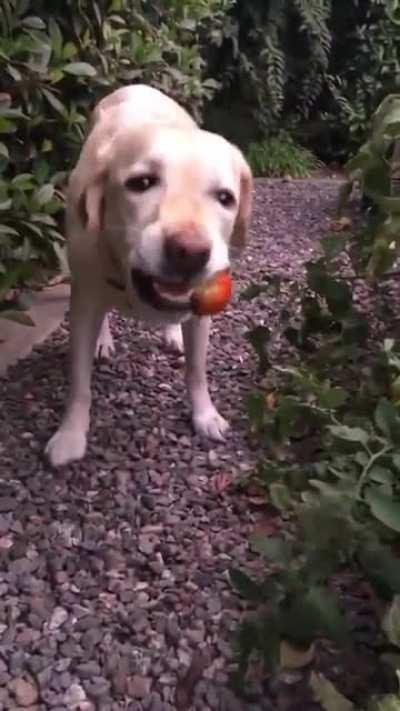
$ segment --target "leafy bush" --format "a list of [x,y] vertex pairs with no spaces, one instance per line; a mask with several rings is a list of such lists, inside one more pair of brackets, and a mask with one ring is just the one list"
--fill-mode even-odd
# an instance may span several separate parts
[[287,135],[272,137],[261,142],[254,142],[250,144],[247,153],[247,157],[254,173],[257,176],[281,177],[288,176],[295,178],[305,178],[311,175],[320,164],[319,162],[311,152],[296,143]]
[[[286,295],[281,315],[284,335],[293,348],[295,365],[284,367],[271,364],[268,354],[269,330],[264,326],[255,326],[246,336],[257,354],[261,383],[246,399],[251,435],[265,452],[249,483],[264,493],[282,522],[279,535],[252,538],[251,545],[265,560],[266,573],[257,580],[249,577],[245,571],[231,570],[232,585],[256,608],[243,622],[238,633],[238,670],[236,682],[243,685],[255,654],[269,672],[284,664],[287,643],[296,654],[310,660],[314,642],[324,636],[340,644],[352,644],[340,617],[341,601],[334,593],[333,582],[344,568],[369,581],[381,603],[398,606],[400,591],[400,559],[398,555],[398,535],[400,531],[400,345],[390,335],[390,325],[395,317],[383,286],[375,283],[393,263],[400,234],[398,188],[399,96],[387,96],[373,117],[370,138],[348,165],[349,181],[340,200],[346,200],[356,181],[377,206],[378,212],[367,211],[366,221],[353,234],[348,216],[332,221],[333,232],[321,240],[322,256],[307,263],[305,284],[287,284],[285,278],[266,277],[260,284],[251,284],[241,296],[249,300],[261,293]],[[354,303],[354,286],[359,280],[372,279],[378,306],[379,333]],[[384,625],[385,635],[375,641],[377,655],[393,643]],[[387,697],[369,708],[386,708],[399,699]],[[384,258],[376,246],[384,240],[389,255]],[[400,633],[395,643],[400,646]]]
[[236,0],[231,13],[234,23],[230,39],[223,43],[216,71],[223,79],[223,92],[217,97],[215,124],[221,128],[224,120],[229,132],[232,113],[241,117],[239,127],[232,127],[232,135],[242,132],[241,140],[244,146],[251,132],[259,139],[284,126],[301,144],[309,146],[322,160],[345,160],[364,140],[372,113],[385,95],[398,90],[400,45],[399,22],[396,3],[383,0],[350,0],[344,3],[315,0]]
[[0,9],[0,73],[2,90],[0,101],[0,294],[25,281],[38,265],[55,266],[62,255],[62,237],[60,233],[60,221],[63,202],[62,188],[68,171],[75,159],[85,133],[87,116],[94,103],[107,92],[123,84],[140,81],[162,89],[185,105],[200,119],[204,102],[211,98],[220,84],[207,75],[207,46],[219,40],[218,32],[222,33],[225,14],[230,8],[232,0],[175,0],[166,6],[161,2],[147,3],[141,0],[83,0],[79,3],[41,0],[4,0]]
[[381,275],[391,267],[397,258],[400,241],[400,197],[399,190],[400,168],[400,94],[387,96],[373,115],[371,129],[369,137],[356,154],[345,166],[349,178],[342,191],[339,207],[339,212],[345,206],[355,184],[359,182],[363,194],[368,198],[375,207],[374,221],[369,220],[364,235],[360,234],[360,239],[364,241],[364,251],[368,258],[368,274],[371,280]]
[[[311,661],[315,640],[328,637],[340,646],[351,644],[351,637],[341,614],[341,603],[332,584],[344,567],[369,580],[377,596],[390,604],[394,595],[400,595],[400,560],[396,552],[400,522],[400,489],[398,484],[400,467],[400,345],[388,338],[380,346],[370,329],[367,320],[353,305],[351,282],[339,277],[340,258],[348,243],[348,235],[336,233],[323,240],[324,257],[307,263],[307,284],[288,287],[284,279],[265,279],[264,283],[250,285],[241,297],[251,299],[261,292],[275,293],[281,289],[289,300],[282,310],[285,337],[297,348],[299,364],[291,367],[272,366],[268,358],[268,328],[257,326],[247,335],[258,356],[261,376],[268,370],[268,378],[248,396],[247,405],[251,435],[265,453],[249,482],[243,484],[265,492],[267,500],[282,520],[279,533],[271,536],[257,535],[250,540],[251,547],[265,559],[265,576],[255,579],[242,570],[231,570],[232,584],[255,610],[245,617],[238,632],[236,684],[243,688],[248,667],[256,659],[260,659],[268,675],[285,665],[289,654]],[[296,317],[290,303],[301,301],[301,313]]]

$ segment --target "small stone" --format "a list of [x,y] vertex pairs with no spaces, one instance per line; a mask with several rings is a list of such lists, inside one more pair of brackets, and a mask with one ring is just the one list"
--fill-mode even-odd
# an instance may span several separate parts
[[80,684],[74,683],[69,688],[64,695],[64,702],[68,709],[74,710],[79,708],[82,703],[86,701],[86,694],[84,690]]
[[139,536],[139,540],[138,547],[141,552],[146,555],[151,555],[154,551],[159,541],[158,537],[153,534],[143,534]]
[[204,629],[188,629],[185,633],[189,640],[195,644],[201,644],[203,641],[204,643],[205,635]]
[[58,629],[67,621],[68,617],[68,612],[64,608],[60,607],[56,607],[53,612],[49,622],[48,627],[50,631],[54,631]]
[[38,699],[38,692],[37,688],[32,679],[27,680],[21,677],[11,682],[10,687],[15,697],[16,701],[20,706],[24,707],[28,707],[34,705]]
[[3,513],[7,512],[12,511],[16,508],[17,504],[17,501],[15,497],[3,496],[4,497],[0,497],[0,512]]
[[150,678],[139,675],[133,675],[129,680],[129,691],[130,695],[137,699],[142,699],[146,697],[150,692],[152,681]]
[[219,466],[219,458],[217,454],[214,450],[210,450],[207,457],[208,463],[210,467],[215,468]]

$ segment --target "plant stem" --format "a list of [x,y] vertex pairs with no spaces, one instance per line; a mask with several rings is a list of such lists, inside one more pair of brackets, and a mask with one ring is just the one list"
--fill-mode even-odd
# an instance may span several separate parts
[[375,453],[370,456],[370,459],[364,467],[359,479],[356,491],[356,500],[362,500],[361,494],[367,478],[371,469],[376,462],[376,461],[389,452],[393,448],[389,445],[385,445],[382,449]]

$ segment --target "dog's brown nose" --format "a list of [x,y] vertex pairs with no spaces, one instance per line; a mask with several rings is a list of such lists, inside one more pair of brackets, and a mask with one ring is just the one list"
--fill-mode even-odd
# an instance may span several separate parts
[[177,232],[166,236],[164,243],[164,254],[167,270],[172,271],[177,274],[187,277],[196,276],[206,265],[210,256],[210,244],[201,236],[183,232],[181,233]]

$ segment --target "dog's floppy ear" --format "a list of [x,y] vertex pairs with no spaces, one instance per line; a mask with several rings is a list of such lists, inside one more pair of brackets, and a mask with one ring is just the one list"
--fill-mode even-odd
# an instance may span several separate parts
[[98,234],[102,228],[104,208],[104,195],[110,144],[109,140],[104,141],[104,137],[101,133],[100,126],[96,126],[89,135],[86,141],[77,164],[70,177],[68,188],[68,200],[75,209],[79,220],[84,228],[91,234]]
[[240,191],[238,211],[231,238],[231,245],[238,249],[243,249],[248,240],[248,233],[251,214],[253,181],[251,169],[240,151],[237,148],[240,168]]
[[83,187],[77,203],[78,212],[81,223],[90,234],[98,234],[102,228],[104,213],[104,187],[106,175],[103,173],[96,176],[92,179]]

